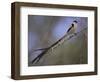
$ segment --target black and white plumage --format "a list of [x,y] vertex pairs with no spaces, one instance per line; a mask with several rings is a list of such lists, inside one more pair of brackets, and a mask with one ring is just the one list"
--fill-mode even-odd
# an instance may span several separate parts
[[74,23],[71,24],[71,26],[67,31],[67,35],[71,34],[76,33],[77,28],[77,24],[78,22],[76,20],[72,22]]

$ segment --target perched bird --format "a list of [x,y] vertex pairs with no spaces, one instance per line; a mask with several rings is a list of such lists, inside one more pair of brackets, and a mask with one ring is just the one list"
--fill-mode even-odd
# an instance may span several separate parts
[[44,54],[48,52],[49,48],[50,49],[54,50],[53,49],[58,46],[63,42],[64,42],[65,37],[67,37],[67,35],[71,34],[75,34],[76,33],[77,25],[78,22],[75,20],[76,21],[72,21],[74,22],[72,23],[70,28],[68,29],[66,34],[53,44],[47,48],[34,50],[37,51],[41,50],[44,51],[37,56],[37,57],[32,60],[32,63],[37,62],[42,58]]
[[71,26],[67,31],[67,35],[71,34],[76,33],[77,27],[77,23],[78,23],[75,19],[71,25]]
[[65,40],[67,38],[64,38],[68,36],[69,40],[72,36],[73,38],[73,35],[76,35],[77,31],[76,33],[77,29],[77,23],[79,23],[75,20],[74,20],[69,28],[66,33],[61,39],[61,41],[59,41],[58,45],[62,44]]

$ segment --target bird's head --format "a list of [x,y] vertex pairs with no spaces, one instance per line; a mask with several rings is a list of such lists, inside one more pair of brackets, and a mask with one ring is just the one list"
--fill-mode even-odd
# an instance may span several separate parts
[[73,22],[74,23],[78,23],[75,19]]
[[76,29],[77,27],[78,23],[75,19],[72,24]]

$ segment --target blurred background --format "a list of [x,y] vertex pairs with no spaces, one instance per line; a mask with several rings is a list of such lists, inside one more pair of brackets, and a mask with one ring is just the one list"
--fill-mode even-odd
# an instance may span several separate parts
[[[28,65],[31,66],[35,66],[52,65],[59,65],[76,64],[86,64],[87,62],[87,29],[80,33],[79,34],[78,36],[71,39],[70,40],[63,43],[62,46],[59,47],[52,51],[50,49],[49,52],[45,55],[44,56],[39,63],[35,64],[30,62],[34,59],[34,58],[38,56],[42,51],[42,50],[35,52],[34,51],[34,50],[44,48],[46,48],[50,46],[66,34],[67,31],[70,27],[73,21],[76,20],[78,21],[78,25],[77,32],[79,32],[83,29],[88,27],[88,18],[86,17],[77,17],[61,16],[46,16],[32,15],[28,15]],[[84,47],[84,51],[83,49]],[[73,54],[72,52],[73,50]],[[55,60],[56,58],[56,62]],[[53,53],[50,53],[51,52]],[[53,55],[54,54],[56,55]]]

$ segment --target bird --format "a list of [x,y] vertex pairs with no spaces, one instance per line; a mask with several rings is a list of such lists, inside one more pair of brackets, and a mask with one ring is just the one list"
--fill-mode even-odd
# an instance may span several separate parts
[[75,20],[74,20],[71,25],[69,29],[68,29],[66,34],[53,44],[47,48],[39,49],[38,49],[34,51],[42,50],[43,52],[39,54],[36,58],[32,60],[32,64],[33,63],[36,61],[37,62],[42,58],[44,54],[48,52],[49,49],[54,49],[56,45],[57,46],[60,45],[64,40],[65,37],[67,37],[67,35],[74,34],[76,33],[77,25],[78,22]]
[[74,20],[70,27],[67,31],[67,35],[74,34],[76,34],[77,28],[77,24],[79,23],[75,20]]
[[78,24],[77,26],[78,23],[77,20],[74,20],[69,28],[65,34],[61,39],[61,41],[59,41],[58,45],[62,44],[65,40],[66,38],[64,37],[68,37],[70,39],[72,37],[74,36],[72,35],[77,35],[77,31],[76,33],[77,29]]

